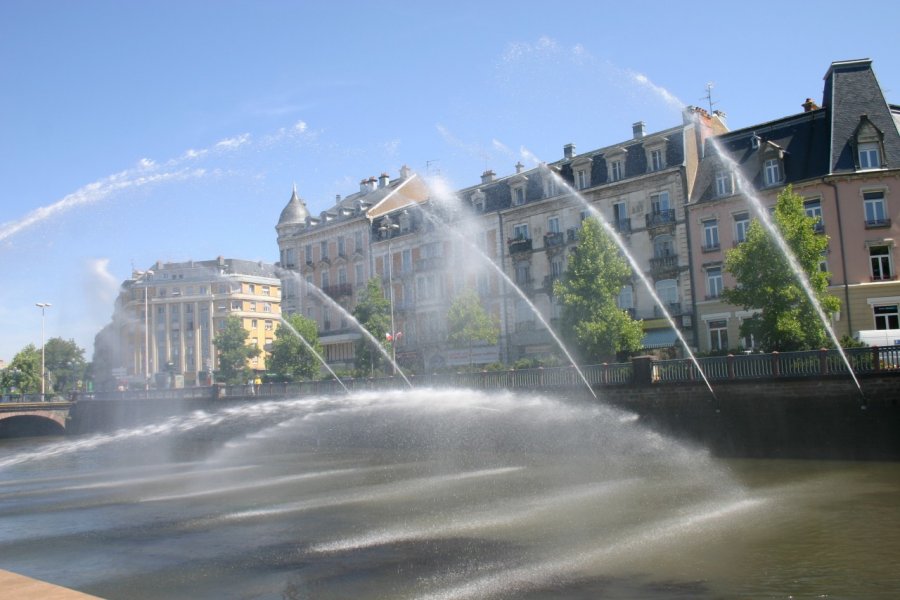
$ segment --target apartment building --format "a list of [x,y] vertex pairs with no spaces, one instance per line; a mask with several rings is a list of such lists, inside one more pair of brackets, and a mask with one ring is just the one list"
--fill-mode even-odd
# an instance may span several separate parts
[[215,335],[223,328],[228,317],[239,317],[248,333],[248,342],[264,352],[249,361],[248,367],[260,372],[265,370],[265,351],[274,340],[281,312],[281,281],[276,277],[274,264],[219,257],[215,260],[157,263],[145,272],[137,271],[122,285],[113,316],[113,328],[117,333],[122,362],[117,368],[119,378],[138,385],[159,378],[158,385],[168,385],[172,376],[179,385],[200,385],[208,383],[216,365]]
[[833,323],[837,335],[854,335],[860,330],[900,328],[900,286],[896,273],[896,241],[900,235],[900,201],[892,193],[900,188],[900,107],[888,103],[874,73],[870,59],[833,62],[825,73],[822,106],[809,99],[802,103],[803,112],[726,133],[708,140],[688,213],[690,231],[693,281],[697,299],[698,345],[702,352],[754,347],[753,339],[739,339],[739,327],[751,313],[720,301],[721,290],[736,283],[724,269],[725,252],[743,241],[755,212],[747,196],[752,192],[766,208],[773,206],[780,191],[788,184],[805,199],[806,214],[817,218],[816,232],[829,238],[828,252],[822,257],[821,268],[831,273],[830,292],[841,300],[842,308]]
[[385,172],[379,178],[369,177],[361,181],[359,191],[346,197],[337,197],[333,206],[314,217],[295,190],[281,214],[276,228],[280,257],[278,272],[284,287],[284,310],[286,314],[301,314],[318,322],[319,338],[327,361],[335,367],[351,367],[354,361],[355,344],[361,335],[346,317],[346,312],[352,312],[360,292],[374,273],[371,236],[372,220],[382,213],[424,201],[427,197],[427,188],[417,175],[404,166],[398,178],[392,180]]

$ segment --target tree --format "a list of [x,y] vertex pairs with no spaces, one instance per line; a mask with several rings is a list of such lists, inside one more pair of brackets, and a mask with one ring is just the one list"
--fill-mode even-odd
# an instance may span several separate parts
[[45,365],[48,376],[48,380],[51,384],[51,389],[56,392],[75,391],[78,381],[83,380],[87,366],[84,359],[84,349],[78,347],[74,340],[66,340],[57,337],[47,340],[45,347]]
[[41,352],[33,344],[29,344],[16,354],[8,366],[0,374],[0,386],[9,392],[22,394],[41,393]]
[[216,375],[217,380],[230,384],[242,383],[249,375],[248,360],[259,355],[261,351],[258,347],[247,345],[248,332],[243,326],[240,317],[229,317],[226,321],[225,326],[215,335],[214,343],[218,352],[218,371]]
[[[726,254],[725,269],[733,275],[738,285],[723,291],[723,300],[757,313],[741,324],[741,336],[752,335],[765,351],[788,351],[819,348],[828,344],[826,329],[783,253],[759,221],[754,220],[749,229],[746,240]],[[778,196],[773,217],[773,222],[807,276],[814,294],[826,315],[830,316],[840,308],[840,301],[826,292],[830,275],[819,268],[828,244],[828,237],[815,233],[816,219],[806,215],[802,197],[794,193],[789,185]]]
[[[385,298],[379,278],[371,278],[359,296],[357,304],[353,311],[354,318],[378,340],[384,340],[383,345],[389,352],[391,343],[387,338],[390,328],[390,302]],[[373,373],[379,368],[383,361],[383,356],[377,349],[372,347],[370,340],[363,338],[356,343],[356,352],[355,367],[358,375],[363,376]]]
[[496,344],[499,336],[499,327],[494,318],[485,311],[477,294],[473,289],[469,288],[454,299],[448,311],[447,319],[448,329],[448,340],[455,345],[468,348],[470,368],[472,364],[472,347],[475,342],[482,342],[486,344]]
[[630,284],[632,271],[612,240],[603,230],[599,222],[591,216],[583,221],[578,237],[578,246],[570,258],[568,267],[561,278],[554,283],[554,294],[562,304],[561,327],[565,339],[574,341],[583,360],[595,360],[610,359],[623,352],[631,353],[640,349],[643,334],[642,325],[616,304],[617,297],[624,286]]
[[[266,362],[268,370],[279,379],[286,381],[299,381],[305,379],[312,379],[319,373],[320,361],[289,328],[282,325],[278,330],[276,337],[272,345],[271,357]],[[318,341],[317,322],[298,313],[286,318],[287,322],[322,356],[322,348]]]

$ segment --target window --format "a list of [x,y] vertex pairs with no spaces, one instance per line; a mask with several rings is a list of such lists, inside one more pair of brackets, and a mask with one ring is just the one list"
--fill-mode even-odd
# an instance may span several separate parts
[[520,224],[513,227],[513,238],[516,240],[524,240],[529,239],[529,229],[527,224]]
[[876,169],[881,167],[879,147],[877,143],[863,143],[858,145],[859,169]]
[[624,310],[629,310],[634,308],[633,287],[630,285],[626,285],[622,287],[617,298],[617,307]]
[[242,310],[242,301],[238,300],[232,300],[231,305],[231,310]]
[[328,245],[327,241],[321,241],[320,244],[320,253],[321,257],[323,260],[328,258]]
[[560,277],[564,271],[565,267],[564,260],[560,257],[555,257],[550,263],[550,270],[551,278],[556,279]]
[[338,256],[342,257],[346,255],[345,252],[345,239],[343,236],[339,236],[337,240],[338,250]]
[[669,193],[666,191],[651,195],[651,205],[653,213],[658,214],[666,213],[669,209]]
[[250,323],[251,328],[256,329],[258,326],[258,320],[256,319],[252,319],[251,318]]
[[704,235],[703,246],[703,251],[711,251],[718,250],[720,246],[717,220],[708,220],[702,222]]
[[257,310],[256,303],[257,302],[249,302],[248,305],[248,309],[249,311],[254,312]]
[[814,230],[820,233],[824,231],[824,227],[822,215],[821,199],[812,199],[804,202],[804,208],[807,216],[816,219],[814,226]]
[[325,271],[324,270],[321,274],[321,286],[323,289],[328,287],[330,283],[330,276],[329,272]]
[[879,330],[894,329],[900,328],[900,315],[897,304],[887,305],[873,306],[874,317],[875,321],[875,329]]
[[740,243],[746,240],[749,228],[750,222],[748,213],[744,212],[745,213],[739,213],[734,215],[734,219],[735,235],[734,239],[736,243]]
[[723,320],[712,320],[708,322],[710,345],[710,349],[714,351],[728,350],[727,320],[721,319]]
[[576,177],[577,187],[579,190],[588,188],[588,184],[587,171],[583,169],[576,172]]
[[255,294],[256,290],[256,288],[255,284],[249,283],[248,286],[248,293],[251,294]]
[[873,281],[880,281],[892,279],[892,273],[891,246],[872,246],[869,248],[872,277]]
[[654,258],[660,258],[667,257],[675,255],[674,246],[674,238],[670,235],[660,235],[655,238],[653,242],[654,248]]
[[712,299],[719,298],[723,289],[723,280],[721,267],[711,267],[706,270],[707,290],[707,299]]
[[338,270],[338,283],[342,285],[346,284],[347,282],[347,272],[345,267],[340,267]]
[[624,178],[624,173],[623,164],[621,160],[615,160],[610,163],[610,177],[611,181],[618,181]]
[[263,312],[267,313],[271,313],[272,311],[272,303],[268,302],[264,302],[263,305]]
[[361,262],[355,265],[355,281],[357,285],[361,285],[365,283],[364,278],[364,266]]
[[412,257],[410,249],[404,249],[401,253],[401,272],[408,273],[412,271]]
[[518,187],[513,190],[513,205],[517,206],[521,205],[525,203],[525,191],[523,187]]
[[530,264],[526,262],[520,262],[516,264],[516,284],[521,285],[526,285],[531,283]]
[[265,332],[266,331],[272,331],[274,326],[273,325],[273,321],[271,320],[265,320],[264,325]]
[[312,245],[310,244],[306,244],[305,247],[305,260],[307,264],[312,264],[313,262],[313,256]]
[[662,303],[668,306],[670,306],[678,304],[677,282],[673,279],[668,279],[666,280],[661,280],[656,282],[655,287],[658,296]]
[[662,151],[661,149],[655,149],[650,151],[650,171],[658,171],[664,168],[664,163]]
[[627,216],[627,208],[625,202],[620,201],[612,204],[613,214],[613,223],[618,232],[626,232],[630,231],[630,222]]
[[560,233],[559,219],[558,217],[552,217],[548,219],[548,233]]
[[766,186],[774,186],[782,181],[781,165],[779,159],[769,159],[764,162],[764,178]]
[[863,193],[865,214],[865,223],[866,227],[878,227],[890,225],[890,221],[886,216],[886,209],[883,191],[871,191]]
[[734,191],[732,174],[728,171],[718,171],[716,174],[716,195],[722,197],[731,195]]

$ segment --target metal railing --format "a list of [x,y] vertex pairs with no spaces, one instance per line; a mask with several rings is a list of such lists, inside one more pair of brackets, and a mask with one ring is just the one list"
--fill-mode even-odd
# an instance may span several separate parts
[[[699,358],[696,364],[689,359],[653,360],[651,364],[651,380],[645,383],[654,385],[703,381],[698,367],[711,383],[732,380],[776,380],[780,378],[819,378],[823,376],[847,376],[847,367],[837,350],[823,349],[818,351],[742,354]],[[74,399],[117,400],[140,400],[240,398],[281,398],[344,393],[345,386],[349,391],[406,388],[406,382],[398,376],[373,378],[341,378],[340,383],[334,379],[287,383],[269,383],[258,385],[219,385],[187,388],[83,393],[73,394]],[[501,389],[524,390],[555,388],[579,388],[586,385],[573,366],[407,375],[414,387],[464,387],[491,390]],[[900,373],[900,346],[846,349],[846,354],[856,374]],[[590,387],[634,385],[635,370],[632,362],[585,365],[581,369]],[[1,397],[3,402],[39,402],[39,395],[8,395]],[[67,401],[63,398],[54,397],[50,401]]]

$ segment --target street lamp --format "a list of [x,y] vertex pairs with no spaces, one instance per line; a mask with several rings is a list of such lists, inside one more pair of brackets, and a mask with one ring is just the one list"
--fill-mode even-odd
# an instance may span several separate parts
[[45,372],[45,345],[44,341],[45,337],[45,331],[44,327],[45,319],[45,309],[53,306],[49,303],[36,303],[35,306],[41,309],[41,400],[44,400],[46,375]]
[[149,364],[149,301],[148,299],[149,287],[146,279],[153,277],[154,271],[149,270],[140,274],[144,290],[144,360],[145,390],[149,390],[150,383]]
[[392,248],[392,239],[394,231],[399,230],[401,226],[386,219],[379,229],[383,236],[388,236],[388,267],[389,289],[390,314],[392,366],[392,373],[396,375],[396,347],[394,313],[394,304],[392,274],[392,265],[393,261]]

